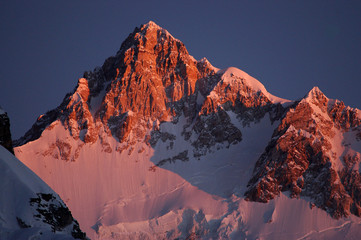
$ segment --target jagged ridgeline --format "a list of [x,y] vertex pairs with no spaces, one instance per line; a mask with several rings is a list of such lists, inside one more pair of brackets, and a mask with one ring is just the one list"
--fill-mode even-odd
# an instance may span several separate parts
[[268,92],[260,82],[239,69],[232,67],[222,70],[212,66],[207,59],[195,60],[188,52],[183,43],[152,21],[135,29],[122,44],[115,56],[108,58],[101,67],[85,73],[73,91],[66,96],[60,106],[39,117],[31,129],[15,143],[15,154],[28,166],[60,194],[89,236],[107,239],[142,238],[147,239],[167,239],[195,237],[210,239],[235,238],[265,238],[269,239],[315,237],[338,238],[347,227],[352,237],[360,233],[360,178],[359,169],[361,146],[360,111],[346,106],[340,101],[329,99],[317,88],[312,89],[306,96],[295,101],[279,98]]

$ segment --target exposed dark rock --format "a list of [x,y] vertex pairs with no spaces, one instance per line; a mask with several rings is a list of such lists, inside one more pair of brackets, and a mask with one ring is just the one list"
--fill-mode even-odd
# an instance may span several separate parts
[[32,126],[25,134],[25,135],[17,140],[14,140],[13,143],[15,147],[20,146],[28,142],[33,141],[39,138],[44,130],[53,122],[57,119],[59,115],[59,111],[58,109],[54,109],[54,110],[49,111],[45,114],[41,116],[39,116],[37,120]]
[[[10,129],[10,121],[8,116],[6,112],[5,111],[2,115],[0,112],[0,145],[1,145],[11,152],[13,155],[14,153],[12,141]],[[0,111],[2,111],[1,109],[0,107]]]
[[161,166],[167,163],[173,163],[178,160],[183,161],[187,161],[189,160],[188,155],[188,150],[186,150],[182,152],[177,155],[170,158],[160,160],[156,165],[157,166]]
[[[80,230],[78,222],[73,218],[71,213],[67,207],[57,200],[57,198],[51,194],[38,193],[36,198],[31,198],[29,202],[31,207],[34,207],[37,213],[34,216],[35,218],[44,222],[51,226],[53,231],[61,231],[69,225],[73,224],[72,232],[72,236],[77,239],[87,239],[85,234]],[[19,219],[18,221],[19,225],[21,224],[24,226],[32,227],[27,225]]]
[[234,144],[242,140],[242,134],[240,130],[232,124],[229,116],[223,109],[219,109],[217,112],[211,113],[205,116],[203,115],[199,116],[197,119],[193,129],[198,136],[197,140],[192,143],[195,148],[194,156],[198,157],[205,154],[210,147],[215,145],[218,143],[226,143],[228,147],[230,144]]
[[30,228],[31,226],[26,224],[21,218],[17,217],[16,217],[18,224],[20,228]]

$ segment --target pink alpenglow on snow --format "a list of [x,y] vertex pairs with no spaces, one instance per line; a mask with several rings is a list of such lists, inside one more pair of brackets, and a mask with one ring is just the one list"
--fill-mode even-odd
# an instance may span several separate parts
[[360,111],[346,106],[340,101],[329,99],[316,87],[305,97],[295,101],[279,98],[268,92],[260,82],[239,69],[233,67],[222,70],[212,66],[207,59],[197,60],[190,56],[184,44],[152,21],[134,30],[122,44],[118,52],[106,60],[102,66],[84,74],[74,91],[67,95],[60,106],[43,115],[23,137],[16,141],[15,155],[54,189],[67,204],[80,225],[92,239],[186,239],[191,236],[206,239],[322,239],[356,238],[361,235],[360,159],[361,143]]

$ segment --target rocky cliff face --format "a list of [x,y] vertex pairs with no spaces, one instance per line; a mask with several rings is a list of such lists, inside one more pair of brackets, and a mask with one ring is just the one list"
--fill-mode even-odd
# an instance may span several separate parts
[[14,153],[10,129],[10,121],[8,117],[6,112],[4,112],[0,107],[0,145],[1,145],[11,152],[13,155]]
[[[194,131],[197,136],[193,143],[196,148],[194,155],[202,154],[207,147],[223,142],[234,143],[241,140],[241,134],[238,129],[233,126],[226,111],[235,111],[246,125],[263,117],[266,112],[271,112],[274,119],[278,117],[277,112],[282,112],[282,105],[273,103],[268,97],[263,85],[254,79],[249,84],[246,79],[251,77],[239,70],[231,68],[222,72],[212,66],[205,58],[199,61],[190,56],[183,43],[152,22],[134,30],[123,43],[120,49],[115,56],[107,59],[101,68],[97,68],[92,72],[86,72],[83,78],[79,79],[77,86],[72,93],[68,94],[60,106],[40,117],[30,130],[14,144],[18,146],[37,139],[43,130],[47,129],[53,121],[60,120],[74,139],[79,139],[86,143],[93,143],[99,139],[103,143],[105,151],[112,151],[105,140],[105,136],[113,136],[120,142],[125,144],[125,149],[139,140],[155,144],[159,124],[166,121],[177,122],[180,116],[184,116],[187,120],[187,124],[184,128],[185,138],[189,138]],[[263,89],[251,89],[254,80]],[[76,159],[70,154],[64,154],[69,156],[61,159],[65,160]],[[63,152],[70,152],[65,149]]]
[[[183,113],[187,116],[195,116],[194,102],[196,98],[195,91],[197,80],[214,74],[216,69],[205,60],[197,61],[189,55],[183,43],[172,37],[169,33],[152,22],[150,22],[134,30],[123,43],[116,56],[107,59],[102,67],[96,69],[92,72],[85,72],[84,78],[80,79],[73,93],[68,94],[61,105],[38,119],[30,131],[15,144],[20,145],[39,137],[38,133],[44,130],[52,122],[57,119],[61,119],[63,123],[75,139],[79,138],[86,143],[95,142],[99,137],[100,128],[108,134],[111,134],[121,142],[127,139],[132,131],[142,141],[146,133],[146,129],[151,129],[161,122],[171,120]],[[183,107],[187,104],[189,109]],[[133,127],[139,123],[138,128]]]
[[353,150],[350,141],[360,141],[355,139],[343,138],[346,134],[359,132],[361,120],[359,110],[346,107],[342,102],[329,100],[317,87],[309,92],[307,96],[293,105],[289,110],[275,131],[272,138],[265,151],[257,162],[253,176],[249,183],[249,188],[246,195],[249,200],[267,202],[279,195],[281,191],[289,191],[291,197],[309,196],[317,206],[326,210],[336,218],[344,217],[353,214],[360,216],[359,195],[360,189],[360,173],[358,169],[360,162],[360,153]]
[[[73,91],[66,96],[61,105],[39,117],[35,124],[22,138],[15,142],[17,154],[40,175],[69,198],[77,212],[91,232],[96,227],[97,234],[108,236],[118,236],[129,219],[122,212],[134,212],[133,203],[126,203],[128,197],[148,214],[147,201],[165,202],[163,208],[153,215],[141,215],[137,221],[148,219],[152,229],[156,217],[170,214],[172,204],[180,202],[163,199],[179,199],[171,195],[183,188],[184,182],[175,183],[178,176],[169,177],[173,171],[206,192],[227,198],[229,212],[224,213],[223,220],[216,220],[221,225],[209,225],[210,236],[218,236],[224,229],[239,228],[234,225],[223,228],[221,222],[231,215],[236,219],[241,213],[232,212],[240,202],[235,203],[231,196],[237,195],[250,201],[268,202],[285,193],[291,198],[307,199],[310,204],[325,210],[335,218],[353,215],[360,216],[360,190],[361,111],[345,106],[341,101],[328,99],[318,88],[314,88],[303,98],[297,101],[291,101],[274,96],[268,92],[260,82],[239,69],[232,67],[222,70],[213,67],[205,58],[198,61],[190,56],[184,44],[152,21],[134,30],[123,43],[116,55],[107,59],[102,66],[84,74]],[[97,204],[92,212],[94,220],[92,224],[77,201],[80,190],[84,196],[91,196],[83,199],[89,208],[93,207],[91,203]],[[78,178],[84,171],[94,186],[94,196],[87,189],[89,183]],[[54,179],[68,180],[72,179],[68,189]],[[212,174],[222,177],[212,186],[208,186],[214,179],[207,177]],[[187,162],[199,166],[190,169],[178,164]],[[173,237],[179,237],[174,229],[168,233]],[[171,169],[166,173],[162,172],[159,168]],[[172,214],[179,209],[178,205],[172,210]],[[271,137],[263,132],[274,132]],[[209,174],[203,169],[213,169]],[[248,221],[240,218],[237,223]],[[122,167],[117,166],[123,160]],[[229,236],[230,230],[223,236]],[[154,235],[162,238],[166,235]],[[191,233],[187,230],[184,236]],[[160,189],[168,188],[160,193]],[[240,183],[234,184],[235,179]]]

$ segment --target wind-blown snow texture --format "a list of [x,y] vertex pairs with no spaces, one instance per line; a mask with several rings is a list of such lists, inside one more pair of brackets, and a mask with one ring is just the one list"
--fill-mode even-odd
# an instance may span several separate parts
[[344,106],[342,102],[328,99],[317,87],[299,101],[291,101],[274,96],[257,80],[237,68],[218,70],[205,59],[198,61],[189,55],[182,43],[152,21],[134,30],[124,42],[115,56],[107,59],[102,67],[85,73],[74,90],[65,97],[61,105],[40,117],[30,130],[16,142],[15,155],[60,194],[89,236],[94,239],[183,239],[199,237],[203,239],[300,239],[355,237],[361,235],[360,202],[360,175],[359,171],[361,144],[360,111]]

